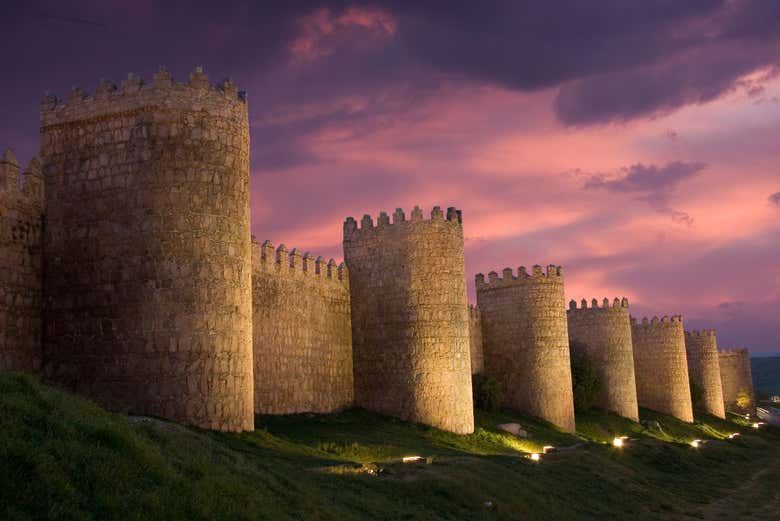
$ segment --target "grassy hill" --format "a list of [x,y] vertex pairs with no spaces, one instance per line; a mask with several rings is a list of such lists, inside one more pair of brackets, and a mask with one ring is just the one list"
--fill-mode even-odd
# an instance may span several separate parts
[[[780,476],[780,432],[772,429],[755,431],[740,417],[728,422],[705,416],[692,426],[649,411],[641,411],[642,417],[659,422],[662,430],[648,429],[599,410],[578,417],[578,435],[565,434],[535,420],[510,413],[477,415],[478,428],[473,435],[459,436],[357,410],[334,415],[304,415],[256,418],[257,431],[238,435],[210,432],[152,419],[108,413],[89,402],[48,387],[27,376],[4,373],[0,375],[0,519],[167,519],[257,519],[354,520],[371,519],[438,520],[442,519],[603,520],[609,519],[656,520],[718,519],[777,519],[778,499],[775,489]],[[532,434],[526,441],[495,430],[496,423],[518,421]],[[573,448],[544,456],[538,464],[527,458],[527,451],[538,451],[545,445]],[[626,434],[636,439],[620,450],[608,444],[614,436]],[[697,450],[688,444],[693,438],[713,440]],[[403,464],[400,457],[422,455],[421,463]],[[741,439],[726,440],[728,433],[743,432]]]
[[780,395],[780,356],[773,356],[771,357],[751,358],[751,368],[753,379],[755,389],[757,393],[767,395]]

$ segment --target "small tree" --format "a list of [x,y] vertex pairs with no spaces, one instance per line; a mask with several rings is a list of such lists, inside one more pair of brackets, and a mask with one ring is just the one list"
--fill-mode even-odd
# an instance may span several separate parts
[[747,390],[743,389],[737,393],[736,404],[739,409],[743,411],[747,411],[751,407],[752,403],[752,399],[750,394]]
[[490,412],[497,412],[500,408],[502,400],[502,391],[500,383],[495,379],[483,374],[472,375],[472,387],[474,406],[479,409]]
[[595,364],[587,354],[586,346],[572,341],[570,348],[572,383],[574,399],[574,406],[577,411],[584,411],[591,408],[602,387],[602,383]]
[[694,409],[702,409],[703,407],[704,393],[703,389],[693,378],[689,378],[690,391],[691,395],[691,399]]

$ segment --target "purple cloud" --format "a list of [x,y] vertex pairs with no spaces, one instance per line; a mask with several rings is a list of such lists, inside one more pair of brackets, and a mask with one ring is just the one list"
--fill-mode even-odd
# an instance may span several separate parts
[[780,192],[773,193],[775,194],[770,195],[768,199],[770,203],[771,203],[779,207],[780,207]]

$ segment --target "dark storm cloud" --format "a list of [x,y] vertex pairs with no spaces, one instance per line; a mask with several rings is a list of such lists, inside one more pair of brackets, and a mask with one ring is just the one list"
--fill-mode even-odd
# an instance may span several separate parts
[[682,182],[695,176],[707,167],[705,163],[676,161],[663,166],[653,165],[646,165],[639,163],[623,169],[625,175],[615,179],[602,176],[593,176],[585,184],[585,189],[601,188],[616,192],[636,194],[647,200],[658,201],[665,200],[672,191]]
[[770,195],[768,199],[770,203],[771,203],[780,207],[780,192],[773,193],[775,194]]

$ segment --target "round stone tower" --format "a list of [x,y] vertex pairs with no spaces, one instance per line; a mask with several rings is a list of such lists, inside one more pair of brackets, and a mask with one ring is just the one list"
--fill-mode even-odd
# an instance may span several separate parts
[[722,384],[722,390],[726,410],[739,410],[738,404],[738,398],[740,394],[746,394],[749,399],[748,407],[755,405],[752,377],[752,373],[749,356],[749,350],[742,348],[740,349],[726,349],[719,352],[719,365]]
[[705,411],[720,418],[725,418],[725,412],[716,335],[714,330],[704,330],[700,331],[685,332],[685,340],[689,377],[702,389],[702,405]]
[[47,95],[41,110],[41,152],[46,190],[44,370],[47,378],[92,398],[109,408],[185,422],[206,428],[230,431],[253,430],[252,310],[251,305],[251,250],[248,201],[249,139],[246,99],[228,79],[214,88],[199,67],[184,85],[175,82],[163,68],[148,85],[132,73],[119,89],[103,80],[92,97],[76,87],[65,103]]
[[477,303],[481,312],[485,373],[495,378],[502,384],[505,406],[542,418],[567,431],[574,431],[575,425],[569,347],[562,268],[550,265],[544,274],[540,266],[534,266],[530,276],[524,267],[520,267],[515,277],[511,268],[504,268],[502,278],[492,271],[486,284],[483,274],[476,274]]
[[460,211],[450,207],[445,217],[438,206],[433,209],[430,220],[424,220],[421,209],[415,207],[408,221],[400,208],[394,212],[392,225],[388,215],[382,212],[375,227],[370,215],[363,216],[360,228],[352,217],[344,222],[344,256],[349,275],[353,334],[353,360],[356,404],[370,410],[462,434],[470,433],[474,430],[469,345],[469,314],[465,282],[464,243]]
[[682,319],[681,316],[665,317],[661,319],[654,317],[650,321],[646,318],[639,322],[632,318],[632,336],[637,388],[637,395],[639,406],[674,416],[683,421],[692,422],[693,416]]
[[576,302],[571,300],[567,314],[569,337],[572,342],[572,349],[582,349],[587,356],[593,360],[602,381],[602,389],[595,402],[596,406],[609,410],[634,421],[639,421],[631,330],[628,300],[615,298],[612,306],[606,297],[600,307],[596,299],[592,300],[591,308],[584,298],[579,309]]

